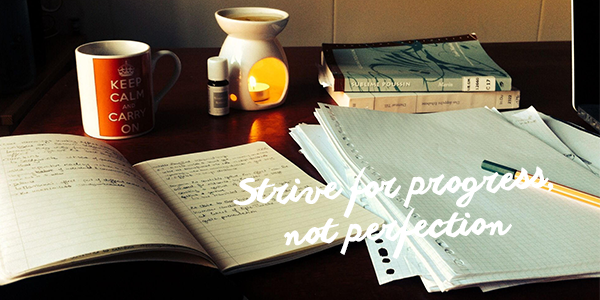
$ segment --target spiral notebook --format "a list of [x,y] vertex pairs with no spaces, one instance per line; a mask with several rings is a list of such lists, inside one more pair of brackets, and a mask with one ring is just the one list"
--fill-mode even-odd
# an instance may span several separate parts
[[[413,197],[408,208],[403,207],[406,193],[413,178],[418,176],[426,181],[439,176],[480,179],[490,174],[480,168],[481,160],[492,159],[500,163],[532,170],[540,166],[545,177],[596,195],[600,195],[600,178],[591,172],[525,131],[518,128],[496,113],[484,108],[423,115],[400,114],[323,105],[315,113],[329,141],[343,161],[356,174],[365,167],[362,183],[379,182],[396,178],[402,189],[398,197],[391,199],[378,194],[375,200],[400,224],[406,220],[413,225],[424,219],[429,225],[437,219],[448,220],[453,213],[472,223],[479,218],[492,222],[500,221],[511,228],[506,235],[469,235],[430,237],[409,236],[407,241],[422,267],[438,290],[444,291],[467,286],[482,286],[520,281],[524,282],[596,276],[600,275],[600,258],[595,251],[600,245],[600,210],[541,190],[530,188],[491,193],[485,190],[478,191],[466,207],[458,207],[455,203],[464,192],[437,194],[427,193]],[[410,208],[414,208],[413,214],[409,216]]]

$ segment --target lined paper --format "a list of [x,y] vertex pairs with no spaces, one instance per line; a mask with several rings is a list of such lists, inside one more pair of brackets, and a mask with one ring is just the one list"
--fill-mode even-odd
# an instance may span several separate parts
[[152,245],[159,247],[171,246],[204,251],[197,242],[144,180],[116,150],[105,143],[82,137],[52,134],[5,137],[0,140],[0,154],[0,233],[1,283],[18,274],[65,260],[77,260],[99,255],[133,250],[137,246],[147,249]]
[[[251,194],[239,187],[241,179],[254,178],[256,182],[250,185],[257,188],[267,177],[270,184],[279,187],[288,182],[289,188],[297,186],[298,193],[308,187],[312,189],[324,187],[263,142],[258,142],[219,150],[159,159],[141,163],[134,166],[142,174],[177,215],[207,251],[220,268],[226,272],[233,272],[248,268],[275,263],[309,253],[311,248],[335,245],[342,241],[346,234],[349,224],[359,224],[365,229],[372,223],[382,223],[381,219],[362,209],[355,208],[350,218],[344,218],[343,214],[348,203],[344,196],[333,200],[321,196],[315,204],[307,204],[304,197],[297,202],[280,203],[273,199],[264,204],[256,201],[250,205],[242,206],[235,204],[233,200],[246,201]],[[286,246],[286,240],[284,236],[286,232],[298,231],[301,238],[313,227],[323,227],[329,218],[334,218],[333,224],[340,224],[329,231],[329,237],[338,232],[338,243],[313,245],[307,244]],[[265,195],[273,190],[267,189]]]
[[[522,130],[505,121],[503,117],[485,109],[475,109],[424,115],[397,114],[324,105],[317,113],[317,118],[346,160],[357,169],[367,165],[370,171],[366,175],[370,181],[397,179],[403,187],[400,195],[405,196],[413,177],[422,177],[425,181],[445,174],[445,181],[454,176],[464,179],[470,177],[479,180],[490,174],[480,168],[481,162],[486,159],[517,168],[523,167],[531,172],[540,167],[549,179],[594,194],[600,194],[600,180],[589,171]],[[413,197],[410,203],[417,215],[410,219],[414,222],[422,219],[431,224],[435,219],[448,220],[455,211],[463,218],[469,213],[469,225],[480,217],[489,222],[502,221],[504,225],[512,224],[511,230],[504,236],[484,234],[453,237],[443,235],[440,239],[411,237],[417,250],[427,257],[429,268],[441,290],[485,282],[546,277],[555,277],[600,272],[600,259],[596,251],[600,245],[600,210],[539,189],[530,188],[523,190],[500,191],[494,194],[483,189],[476,193],[470,204],[462,209],[454,203],[465,192],[449,193],[439,196],[431,192]],[[403,221],[408,211],[401,202],[391,199],[381,199],[394,215]]]

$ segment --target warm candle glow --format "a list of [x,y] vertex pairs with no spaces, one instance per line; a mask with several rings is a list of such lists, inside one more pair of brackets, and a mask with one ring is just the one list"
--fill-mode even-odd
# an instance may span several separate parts
[[270,87],[269,85],[265,83],[257,82],[256,78],[254,76],[250,76],[248,82],[248,86],[252,101],[260,101],[267,100],[270,96],[270,90],[269,92]]

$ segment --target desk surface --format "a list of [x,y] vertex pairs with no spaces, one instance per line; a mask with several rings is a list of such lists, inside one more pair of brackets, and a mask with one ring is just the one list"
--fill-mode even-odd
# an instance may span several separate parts
[[[0,298],[34,296],[93,297],[104,298],[116,296],[166,296],[170,298],[199,297],[239,299],[243,293],[248,299],[429,299],[532,299],[599,299],[600,279],[590,279],[526,285],[485,293],[473,288],[433,294],[428,294],[418,278],[412,278],[379,286],[364,243],[353,243],[344,256],[337,247],[287,263],[225,277],[215,270],[197,266],[165,262],[131,262],[81,268],[24,280],[0,288]],[[159,105],[155,130],[150,133],[134,139],[107,142],[122,152],[131,163],[162,157],[215,149],[262,140],[266,142],[312,176],[322,180],[310,163],[298,152],[299,148],[288,134],[288,129],[302,122],[317,123],[312,113],[318,102],[333,103],[325,91],[318,85],[316,66],[320,60],[319,47],[304,48],[286,48],[290,72],[290,86],[286,103],[278,108],[264,111],[250,112],[232,110],[227,117],[212,117],[207,114],[206,77],[205,66],[207,58],[218,53],[218,49],[174,49],[181,59],[183,67],[180,79]],[[571,69],[570,42],[551,42],[547,43],[523,43],[483,44],[491,57],[513,77],[513,82],[522,92],[521,107],[535,106],[539,111],[589,128],[576,114],[571,105]],[[53,87],[15,130],[14,134],[54,132],[84,135],[81,123],[76,73],[73,69]],[[169,60],[160,60],[155,75],[155,91],[162,86],[172,68]]]

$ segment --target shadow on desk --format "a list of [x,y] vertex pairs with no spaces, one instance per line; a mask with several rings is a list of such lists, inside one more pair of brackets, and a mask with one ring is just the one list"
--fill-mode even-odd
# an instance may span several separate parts
[[128,262],[124,263],[109,264],[75,269],[36,277],[19,281],[0,288],[0,298],[4,300],[14,299],[147,299],[244,299],[241,291],[226,277],[217,270],[205,267],[180,263],[162,262]]

